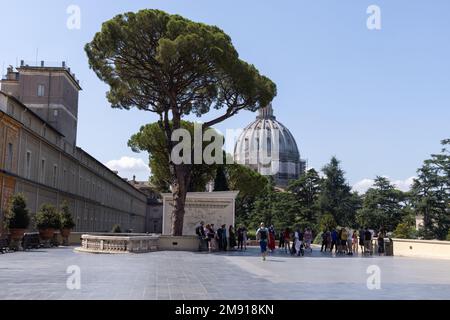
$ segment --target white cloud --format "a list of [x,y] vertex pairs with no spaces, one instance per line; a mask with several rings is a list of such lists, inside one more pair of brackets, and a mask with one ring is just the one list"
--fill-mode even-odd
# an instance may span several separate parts
[[[352,189],[360,194],[364,194],[368,189],[372,187],[374,183],[374,179],[370,179],[366,178],[354,184]],[[404,180],[395,180],[390,182],[398,189],[405,192],[410,190],[411,185],[412,186],[413,182],[416,177],[410,177]],[[390,180],[390,178],[386,176],[382,176],[384,177]]]
[[398,189],[402,191],[409,191],[414,181],[417,177],[411,177],[404,180],[396,180],[392,182],[397,188]]
[[353,188],[353,191],[357,191],[360,194],[364,194],[369,188],[373,186],[374,182],[374,180],[372,179],[364,179],[354,184]]
[[135,174],[137,180],[142,180],[147,181],[150,174],[149,166],[142,160],[143,159],[124,156],[117,160],[112,160],[108,161],[105,165],[110,169],[114,171],[118,171],[119,176],[125,178],[132,179]]

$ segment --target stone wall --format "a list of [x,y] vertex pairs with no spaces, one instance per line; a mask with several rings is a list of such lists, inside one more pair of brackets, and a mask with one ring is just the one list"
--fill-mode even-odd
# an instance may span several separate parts
[[414,257],[423,258],[450,259],[450,241],[442,241],[422,240],[400,239],[393,239],[394,249],[394,256]]

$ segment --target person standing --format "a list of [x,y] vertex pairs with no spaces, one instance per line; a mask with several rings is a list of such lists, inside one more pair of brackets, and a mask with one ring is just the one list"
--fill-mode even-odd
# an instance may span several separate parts
[[333,250],[334,247],[336,253],[338,249],[337,244],[338,238],[338,234],[336,230],[334,228],[333,231],[331,233],[331,241],[332,239],[330,251],[331,253]]
[[312,253],[312,246],[311,248],[312,238],[312,232],[310,228],[306,228],[304,235],[305,244],[305,248],[311,251]]
[[197,236],[199,240],[199,246],[198,251],[203,251],[203,250],[206,246],[206,236],[204,227],[204,223],[202,220],[199,225],[196,227],[195,231]]
[[372,254],[372,234],[368,228],[367,227],[364,233],[364,253],[367,253]]
[[273,225],[271,225],[268,230],[269,230],[269,239],[268,246],[270,250],[270,252],[274,252],[276,246],[275,241],[275,231]]
[[353,233],[351,229],[347,229],[347,254],[349,255],[353,255],[352,245],[353,241],[353,237],[352,239]]
[[285,248],[284,232],[280,232],[279,235],[279,249]]
[[208,246],[209,253],[213,251],[213,247],[214,233],[211,228],[211,225],[207,224],[205,228],[206,239]]
[[284,241],[285,245],[285,252],[291,252],[291,248],[290,244],[291,238],[290,229],[288,228],[286,228],[283,234]]
[[257,240],[259,240],[262,257],[263,261],[267,260],[266,259],[267,253],[267,249],[269,234],[269,230],[265,227],[264,223],[261,223],[259,228],[256,233]]
[[328,237],[328,230],[327,230],[323,231],[323,232],[321,236],[322,240],[322,244],[320,252],[324,252],[325,249],[325,253],[326,252],[328,245],[328,241],[327,243]]
[[214,227],[214,224],[211,224],[210,227],[210,229],[213,235],[213,237],[211,241],[211,246],[212,244],[213,251],[216,251],[218,246],[217,241],[217,235],[216,231]]
[[364,230],[362,227],[359,231],[359,244],[361,251],[362,255],[364,252],[364,239],[365,235]]
[[378,253],[380,256],[384,255],[385,251],[384,236],[383,232],[381,230],[378,234],[377,242],[378,244]]
[[220,226],[217,230],[216,234],[216,238],[218,246],[219,251],[223,251],[223,230]]
[[227,251],[228,243],[228,236],[226,226],[227,225],[223,224],[221,230],[222,228],[222,243],[223,251]]
[[243,233],[244,227],[242,226],[240,226],[237,231],[238,245],[238,250],[243,250]]
[[341,241],[341,247],[340,251],[342,254],[346,254],[347,252],[347,245],[348,233],[346,229],[345,228],[341,228],[341,237],[340,235]]
[[358,232],[355,230],[354,229],[352,236],[352,250],[353,254],[358,254]]
[[229,228],[229,246],[231,250],[234,250],[236,246],[236,239],[234,229],[232,225],[230,225]]
[[297,256],[303,255],[303,248],[302,250],[303,240],[304,236],[299,227],[297,229],[294,235],[295,243],[295,251]]

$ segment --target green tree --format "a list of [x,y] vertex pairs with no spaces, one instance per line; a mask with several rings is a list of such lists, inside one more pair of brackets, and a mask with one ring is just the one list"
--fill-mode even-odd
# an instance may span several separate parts
[[293,194],[298,202],[297,207],[298,205],[297,221],[299,221],[311,224],[317,224],[320,213],[318,202],[322,182],[319,175],[315,169],[311,169],[304,175],[303,175],[298,179],[291,182],[288,187],[287,190]]
[[415,180],[411,192],[412,203],[417,215],[423,216],[423,228],[420,232],[421,236],[427,239],[436,239],[445,240],[449,231],[450,225],[450,152],[446,148],[450,143],[450,139],[442,141],[443,148],[441,154],[433,154],[430,159],[425,161],[423,165],[418,171],[418,176]]
[[70,211],[68,203],[65,200],[62,204],[60,212],[61,229],[72,229],[75,227],[75,223],[71,214]]
[[40,209],[38,213],[36,215],[35,220],[37,229],[41,230],[50,229],[60,229],[61,225],[61,223],[60,216],[55,206],[51,204],[43,204]]
[[218,165],[217,167],[215,180],[214,181],[214,191],[228,191],[230,190],[228,184],[227,177],[226,177],[224,165]]
[[[149,153],[149,166],[152,173],[151,182],[159,192],[169,192],[171,183],[171,176],[169,162],[169,155],[165,147],[164,138],[164,132],[157,123],[153,123],[141,127],[140,131],[132,136],[128,141],[128,145],[135,152],[145,151]],[[197,191],[201,192],[205,191],[206,184],[213,179],[216,173],[216,165],[196,164],[191,166],[193,174],[188,187],[188,192],[193,192]],[[181,127],[189,132],[192,140],[194,136],[194,122],[181,121]],[[193,141],[191,141],[191,146],[194,146]],[[202,145],[207,146],[206,142]]]
[[321,216],[319,226],[320,224],[320,229],[323,233],[323,231],[331,230],[337,227],[337,223],[336,222],[331,214],[325,214]]
[[29,211],[27,207],[25,196],[22,194],[17,194],[12,196],[9,200],[9,204],[5,216],[5,224],[8,229],[27,229],[30,223]]
[[403,202],[405,199],[405,194],[394,187],[387,178],[383,177],[377,176],[373,187],[369,189],[363,197],[363,205],[357,214],[357,222],[362,226],[378,229],[382,228],[388,231],[394,231],[399,223],[401,223],[404,217],[404,207]]
[[268,183],[268,179],[257,172],[249,168],[239,164],[230,164],[225,166],[225,170],[227,178],[227,183],[230,190],[239,190],[239,193],[236,199],[236,223],[239,224],[249,225],[252,214],[254,211],[255,201],[266,191],[266,187]]
[[328,213],[332,215],[338,225],[345,226],[354,226],[356,221],[356,211],[360,205],[359,198],[356,194],[351,192],[351,188],[346,181],[344,172],[340,166],[340,162],[333,156],[331,160],[322,170],[324,174],[324,178],[322,179],[321,190],[318,200],[318,204],[320,209],[323,214]]
[[403,223],[399,223],[393,233],[394,237],[401,239],[411,239],[415,237],[416,232],[415,227],[405,222],[401,222]]
[[[258,70],[252,65],[240,60],[229,36],[217,27],[191,21],[178,15],[170,15],[160,10],[142,10],[136,13],[131,12],[119,15],[104,23],[101,30],[85,48],[88,56],[90,66],[101,80],[107,83],[110,88],[107,97],[113,108],[129,109],[134,107],[155,113],[159,116],[159,124],[164,133],[164,144],[167,155],[171,154],[175,144],[171,139],[173,131],[181,128],[182,117],[191,114],[201,116],[208,113],[211,108],[225,110],[223,114],[205,123],[205,127],[211,127],[235,115],[242,110],[255,111],[269,104],[276,94],[276,85],[269,79],[259,74]],[[192,174],[192,163],[175,164],[172,160],[169,164],[170,180],[174,201],[172,235],[182,235],[185,201]]]

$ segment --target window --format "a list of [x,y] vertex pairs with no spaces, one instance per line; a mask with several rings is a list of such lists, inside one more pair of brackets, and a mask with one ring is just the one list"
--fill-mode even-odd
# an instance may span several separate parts
[[53,187],[56,188],[57,186],[57,165],[54,165],[53,168]]
[[42,159],[41,162],[41,166],[40,173],[41,171],[40,181],[41,183],[45,183],[45,164],[46,160],[44,159]]
[[45,86],[41,84],[39,84],[37,89],[37,93],[38,97],[44,97],[45,95]]
[[27,151],[26,154],[25,172],[25,178],[30,179],[31,177],[31,152],[29,151]]
[[11,171],[12,170],[13,158],[13,145],[12,143],[8,143],[6,158],[6,169],[7,171]]

